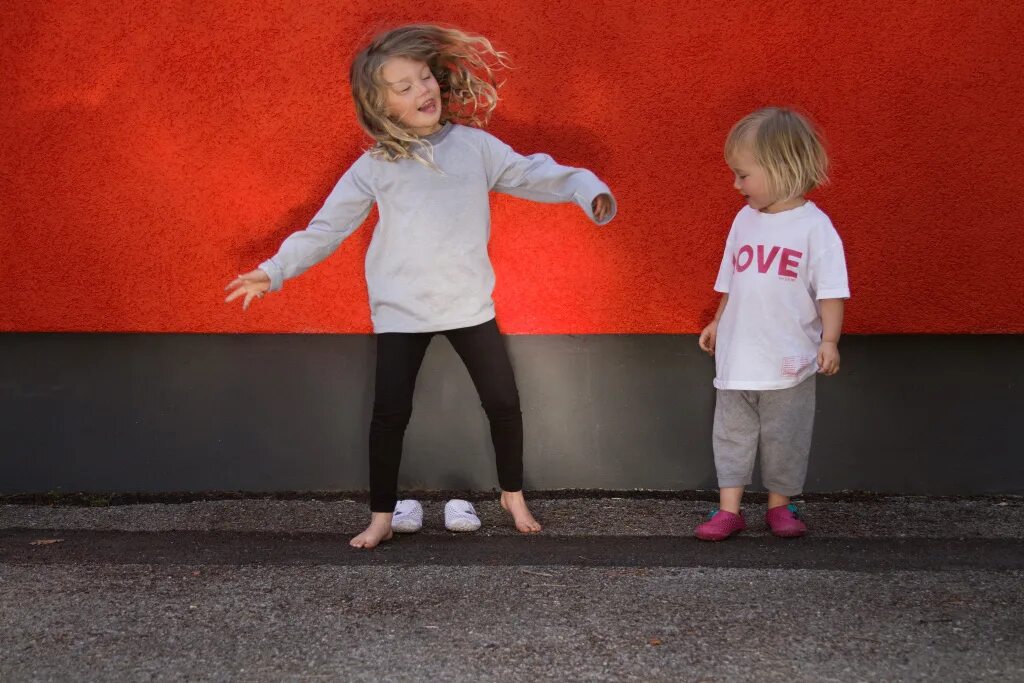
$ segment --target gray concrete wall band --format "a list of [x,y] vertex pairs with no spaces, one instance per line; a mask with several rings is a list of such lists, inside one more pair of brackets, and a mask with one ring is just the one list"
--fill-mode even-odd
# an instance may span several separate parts
[[[5,334],[0,334],[0,493],[99,491],[103,492],[361,490],[367,487],[366,443],[373,388],[374,340],[366,335]],[[1017,425],[1024,416],[1024,335],[847,336],[842,341],[843,369],[837,377],[819,380],[816,424],[806,491],[823,492],[849,489],[916,494],[1024,493],[1024,449]],[[716,483],[711,446],[713,362],[698,350],[695,335],[561,335],[507,337],[524,409],[526,489],[713,489]],[[464,367],[442,336],[433,340],[420,374],[402,467],[401,486],[411,489],[492,489],[497,485],[486,420]]]

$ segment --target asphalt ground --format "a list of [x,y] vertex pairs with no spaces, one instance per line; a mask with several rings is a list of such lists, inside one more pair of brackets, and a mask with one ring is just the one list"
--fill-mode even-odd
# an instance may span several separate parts
[[557,493],[531,502],[546,532],[529,538],[518,534],[493,499],[477,496],[483,528],[474,534],[451,534],[442,528],[443,499],[425,501],[425,529],[366,552],[349,548],[346,540],[364,527],[368,514],[364,503],[340,497],[324,500],[255,499],[98,506],[0,505],[0,680],[293,680],[498,681],[545,680],[725,681],[1024,680],[1024,498],[808,497],[803,509],[812,533],[804,539],[777,540],[763,527],[763,504],[747,506],[748,532],[721,544],[693,540],[692,528],[713,505],[708,501],[668,497],[557,497]]

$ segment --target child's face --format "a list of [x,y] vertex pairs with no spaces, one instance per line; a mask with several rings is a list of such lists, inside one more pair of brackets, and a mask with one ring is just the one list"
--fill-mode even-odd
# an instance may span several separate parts
[[413,134],[420,136],[428,135],[440,129],[441,106],[440,88],[434,76],[426,63],[402,57],[394,57],[384,63],[381,74],[386,84],[386,111],[387,115]]
[[735,177],[734,188],[742,194],[750,206],[756,210],[761,211],[768,209],[778,200],[772,194],[763,168],[756,162],[752,153],[748,147],[740,146],[728,161]]

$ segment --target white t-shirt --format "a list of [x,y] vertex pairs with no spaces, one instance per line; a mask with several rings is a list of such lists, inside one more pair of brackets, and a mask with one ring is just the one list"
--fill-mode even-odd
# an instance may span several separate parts
[[715,387],[720,389],[773,390],[793,387],[817,372],[817,353],[823,333],[818,300],[849,297],[847,272],[842,243],[828,216],[808,200],[800,207],[774,214],[762,213],[748,206],[738,212],[728,236],[715,290],[730,295],[718,327],[715,353],[716,363]]

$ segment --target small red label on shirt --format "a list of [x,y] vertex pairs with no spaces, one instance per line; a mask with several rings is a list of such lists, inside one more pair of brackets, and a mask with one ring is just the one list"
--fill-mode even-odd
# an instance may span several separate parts
[[783,358],[782,371],[783,376],[797,376],[806,368],[816,360],[814,356],[791,356]]

